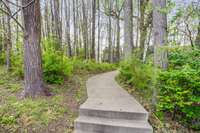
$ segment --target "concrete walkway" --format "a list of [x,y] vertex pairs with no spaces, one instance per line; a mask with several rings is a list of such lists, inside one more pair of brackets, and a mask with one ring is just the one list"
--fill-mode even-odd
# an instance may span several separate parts
[[115,80],[115,76],[119,73],[116,71],[106,73],[97,75],[91,78],[87,82],[87,88],[88,98],[86,102],[80,106],[79,117],[75,122],[75,129],[74,133],[152,133],[153,131],[147,120],[148,120],[148,112],[130,95],[123,89],[119,86]]

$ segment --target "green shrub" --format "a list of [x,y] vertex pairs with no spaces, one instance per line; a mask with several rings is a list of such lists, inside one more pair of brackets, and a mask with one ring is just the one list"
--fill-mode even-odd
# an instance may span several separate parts
[[21,78],[25,77],[24,76],[24,72],[23,68],[24,70],[23,63],[23,58],[21,54],[15,54],[11,56],[11,69],[13,74]]
[[130,59],[125,61],[120,64],[120,78],[128,84],[134,86],[139,89],[146,89],[151,88],[149,87],[153,85],[152,84],[153,68],[151,64],[144,64],[138,59],[134,56],[133,55]]
[[54,51],[55,50],[47,50],[49,51],[45,51],[43,55],[43,68],[44,80],[49,83],[61,84],[63,83],[65,78],[70,76],[72,74],[73,70],[73,64],[70,59],[62,55],[62,53]]
[[[161,72],[158,79],[159,82],[158,87],[160,90],[160,96],[159,100],[158,109],[161,111],[170,112],[172,113],[174,118],[176,117],[180,117],[179,121],[180,120],[185,123],[189,126],[193,128],[200,129],[200,112],[200,105],[199,107],[200,99],[200,50],[193,50],[186,48],[179,49],[178,47],[177,49],[172,49],[169,55],[169,60],[170,66],[168,70],[166,71]],[[190,124],[193,123],[192,125]]]
[[[177,120],[194,129],[200,129],[200,69],[200,50],[196,49],[192,49],[188,47],[169,48],[169,66],[168,70],[158,71],[154,69],[151,64],[151,60],[146,63],[147,64],[142,63],[139,59],[134,56],[130,59],[121,63],[120,68],[120,73],[119,78],[127,84],[135,87],[138,91],[144,90],[148,91],[141,92],[148,96],[147,92],[152,93],[151,89],[154,85],[159,91],[158,96],[157,115],[161,116],[166,113],[171,114],[172,118],[177,119]],[[156,76],[154,72],[157,72]]]
[[78,73],[81,72],[96,73],[110,71],[116,69],[115,65],[107,63],[97,63],[91,60],[83,60],[75,58],[73,59],[74,71]]
[[0,65],[4,65],[6,60],[5,53],[1,53],[0,56]]

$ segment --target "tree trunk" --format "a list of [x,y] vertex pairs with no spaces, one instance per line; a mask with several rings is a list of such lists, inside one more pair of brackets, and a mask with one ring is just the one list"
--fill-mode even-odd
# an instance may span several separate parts
[[61,20],[60,16],[61,18],[60,11],[60,4],[59,0],[53,0],[54,2],[54,20],[55,32],[54,30],[56,39],[57,43],[58,41],[58,46],[56,46],[57,51],[58,50],[61,50],[62,46],[62,25]]
[[49,37],[50,29],[50,27],[49,22],[50,24],[49,19],[49,14],[48,1],[46,1],[45,6],[45,10],[44,15],[45,21],[44,19],[46,33],[45,36],[48,37]]
[[112,31],[111,30],[112,28],[111,23],[112,25],[111,20],[111,12],[112,8],[111,10],[112,6],[111,8],[112,2],[111,0],[109,2],[109,14],[108,18],[109,16],[108,20],[109,18],[108,29],[108,53],[109,63],[112,63],[112,40],[111,33]]
[[75,34],[76,40],[76,44],[75,42],[76,46],[76,51],[75,51],[77,56],[79,56],[79,46],[80,42],[79,33],[79,24],[80,26],[79,21],[79,3],[78,5],[79,1],[80,0],[76,0],[75,4],[76,3],[75,5],[76,7],[75,13],[76,11],[76,20],[75,18],[76,22],[75,20],[76,30],[76,36]]
[[[12,46],[11,33],[11,27],[10,16],[7,15],[6,17],[7,25],[6,29],[7,33],[5,34],[7,34],[6,41],[6,70],[9,71],[11,67],[11,50]],[[11,13],[10,7],[8,2],[6,2],[7,6],[7,9],[9,13],[10,15]]]
[[117,43],[116,50],[116,55],[117,61],[119,64],[120,58],[120,21],[118,17],[117,20],[117,40],[116,45]]
[[144,49],[145,42],[146,36],[146,32],[144,27],[145,15],[144,17],[145,11],[145,7],[147,3],[146,4],[146,0],[140,0],[140,5],[139,3],[140,7],[140,48],[142,52]]
[[92,0],[92,47],[91,51],[92,49],[91,54],[91,58],[94,59],[95,59],[95,31],[96,17],[96,0]]
[[[16,25],[16,45],[18,43],[19,39],[19,27],[20,26]],[[19,20],[19,16],[20,15],[16,14],[16,20]],[[16,1],[17,6],[19,3],[19,1],[17,0]]]
[[74,38],[74,53],[76,56],[77,50],[77,37],[76,34],[77,36],[77,32],[76,19],[76,9],[75,4],[76,6],[76,2],[77,1],[73,0],[73,22],[74,36],[73,34]]
[[83,20],[83,27],[82,25],[83,29],[83,37],[84,49],[84,53],[85,59],[88,59],[88,21],[87,23],[88,19],[87,21],[86,9],[84,0],[82,0],[82,6]]
[[118,9],[119,4],[119,0],[116,0],[116,8],[118,12],[116,20],[117,27],[117,31],[116,46],[116,62],[119,63],[120,59],[120,31],[121,33],[120,26],[120,12],[121,12],[119,8]]
[[198,31],[195,42],[195,44],[199,49],[200,47],[200,21],[199,19]]
[[98,51],[97,59],[99,63],[100,61],[100,36],[101,38],[100,31],[101,33],[100,24],[101,19],[100,16],[100,0],[98,0],[98,44],[97,53]]
[[124,58],[126,59],[131,56],[133,48],[133,22],[132,18],[133,14],[132,4],[132,0],[125,0],[125,2],[124,7],[125,5],[124,14],[124,40],[125,38],[124,43],[125,43],[124,46]]
[[65,12],[66,26],[66,36],[67,40],[68,52],[69,57],[72,57],[72,51],[71,44],[70,29],[70,1],[67,2],[66,0],[64,1],[65,7]]
[[[42,69],[41,50],[40,44],[41,38],[41,30],[40,11],[40,2],[39,0],[35,0],[34,3],[33,3],[26,8],[23,8],[24,28],[24,54],[24,74],[25,86],[24,90],[22,94],[23,97],[31,96],[32,97],[40,95],[47,95],[48,93],[47,89],[44,86],[43,80],[42,77]],[[26,5],[32,1],[33,0],[22,0],[22,5]]]
[[[159,67],[165,69],[166,69],[168,64],[167,57],[167,53],[163,48],[164,45],[165,47],[167,40],[167,15],[159,10],[166,7],[166,0],[153,0],[153,36],[154,42],[153,40],[154,46],[154,65],[156,69],[158,66]],[[155,84],[156,80],[156,76],[157,74],[155,69],[154,74],[154,85],[153,92],[152,103],[156,108],[157,98],[157,90]]]
[[154,0],[153,3],[154,10],[153,11],[153,27],[154,45],[154,64],[158,67],[162,67],[160,68],[166,69],[168,65],[167,54],[167,53],[164,49],[163,51],[163,46],[165,46],[167,42],[167,17],[165,13],[159,11],[160,8],[165,8],[166,6],[166,0]]

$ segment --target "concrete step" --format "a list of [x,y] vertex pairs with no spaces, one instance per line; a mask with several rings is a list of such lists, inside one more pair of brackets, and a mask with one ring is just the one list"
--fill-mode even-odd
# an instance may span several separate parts
[[80,116],[75,122],[75,129],[78,130],[83,131],[88,133],[92,132],[91,133],[95,132],[93,133],[152,133],[153,131],[152,127],[147,123],[149,122],[142,121],[136,120],[138,121],[132,120],[112,119],[109,119],[96,117]]
[[134,112],[122,111],[118,110],[120,111],[114,110],[102,110],[104,109],[98,110],[90,108],[87,108],[81,107],[79,111],[79,115],[82,116],[98,117],[102,118],[115,119],[120,119],[131,120],[135,120],[148,121],[148,113],[146,112]]

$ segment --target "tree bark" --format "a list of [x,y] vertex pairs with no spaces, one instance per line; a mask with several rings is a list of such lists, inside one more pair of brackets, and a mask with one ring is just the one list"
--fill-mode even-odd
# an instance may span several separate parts
[[83,33],[82,31],[83,35],[84,50],[84,58],[87,59],[88,59],[88,22],[86,12],[85,2],[86,1],[82,0],[82,6],[83,20],[83,27],[82,25],[83,29]]
[[98,62],[100,62],[100,40],[101,34],[100,36],[101,31],[100,22],[101,21],[100,14],[100,0],[98,0],[98,42],[97,46],[98,44],[97,49],[97,53],[98,51],[97,58]]
[[130,57],[132,53],[133,47],[133,22],[132,18],[133,14],[132,4],[132,0],[125,0],[125,4],[124,7],[125,5],[124,14],[124,58],[126,59]]
[[[23,93],[22,91],[22,96],[25,97],[33,97],[41,95],[47,95],[49,94],[47,90],[44,86],[43,80],[42,77],[42,68],[41,49],[40,45],[41,37],[41,29],[40,10],[40,0],[35,0],[34,3],[30,4],[27,8],[23,8],[24,28],[24,75],[25,87]],[[22,5],[26,5],[32,1],[33,0],[22,0]]]
[[117,31],[116,46],[116,62],[119,63],[120,59],[120,31],[121,33],[120,24],[120,17],[121,9],[118,8],[119,4],[119,0],[116,0],[116,4],[117,14],[117,18],[116,22],[117,26]]
[[159,9],[165,8],[166,6],[166,0],[154,0],[153,3],[153,8],[154,6],[153,13],[153,27],[154,45],[154,64],[158,67],[165,69],[167,68],[168,64],[167,56],[167,52],[163,49],[163,46],[165,46],[167,42],[167,18],[166,13],[160,11]]
[[58,46],[56,46],[57,51],[58,50],[61,50],[62,46],[62,25],[61,20],[60,16],[61,18],[60,11],[60,4],[59,0],[52,0],[54,1],[53,5],[54,3],[54,20],[55,32],[54,30],[56,39],[57,43],[58,41]]
[[[149,13],[147,17],[145,19],[145,14],[147,3],[148,5],[149,0],[140,0],[140,5],[139,3],[140,7],[140,46],[141,56],[144,50],[145,44],[145,42],[147,38],[147,30],[152,21],[152,13]],[[142,60],[142,55],[141,58]]]
[[67,44],[68,48],[67,46],[68,52],[67,52],[70,58],[71,56],[72,58],[72,49],[71,44],[70,29],[70,1],[67,2],[66,0],[64,1],[65,7],[65,12],[66,26],[66,32]]
[[77,51],[77,32],[76,19],[76,6],[75,8],[76,4],[76,1],[75,0],[71,0],[73,1],[73,24],[74,34],[73,32],[74,36],[74,53],[73,51],[74,55],[76,55]]
[[109,63],[112,63],[112,36],[111,38],[112,31],[111,30],[112,28],[111,23],[112,25],[111,18],[111,12],[112,8],[111,10],[112,6],[111,8],[112,2],[111,0],[109,2],[109,13],[108,20],[109,18],[108,29],[108,53]]
[[[12,47],[11,32],[11,27],[10,16],[7,15],[6,17],[7,25],[6,32],[7,30],[6,45],[6,70],[9,71],[10,71],[11,67],[11,51]],[[7,6],[7,9],[9,13],[10,15],[11,13],[10,7],[8,2],[6,2]]]
[[95,31],[96,17],[96,0],[93,0],[92,3],[92,47],[91,51],[92,49],[91,54],[91,58],[94,59],[95,59]]
[[153,40],[154,48],[154,66],[155,66],[153,82],[154,86],[153,90],[152,103],[154,106],[155,107],[154,110],[154,112],[156,107],[157,101],[157,90],[155,85],[157,72],[156,73],[156,68],[161,67],[159,68],[166,69],[168,65],[167,54],[167,52],[162,48],[166,45],[167,39],[167,17],[166,13],[160,11],[161,9],[166,7],[166,0],[153,0],[153,36],[154,42]]
[[196,37],[195,44],[199,49],[200,47],[200,19],[199,21],[198,28],[198,32]]

